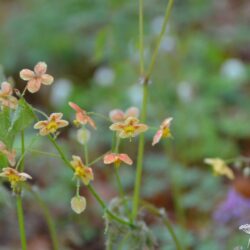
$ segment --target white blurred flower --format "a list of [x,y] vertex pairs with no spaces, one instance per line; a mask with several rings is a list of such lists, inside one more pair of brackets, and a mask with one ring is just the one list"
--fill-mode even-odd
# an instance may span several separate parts
[[179,98],[182,102],[187,103],[191,101],[192,101],[193,97],[193,89],[190,83],[185,81],[181,82],[180,82],[177,87],[177,94]]
[[99,67],[101,68],[97,69],[94,75],[94,79],[97,84],[104,87],[111,86],[113,83],[115,78],[115,74],[114,70],[108,67]]
[[246,70],[245,66],[243,62],[236,58],[232,58],[225,61],[221,68],[221,73],[222,75],[230,80],[244,80],[246,77]]
[[[239,228],[239,230],[241,230],[248,234],[250,234],[250,224],[243,224],[245,225],[241,225]],[[250,242],[250,237],[248,243],[247,248],[249,248]]]
[[54,83],[51,87],[51,93],[50,100],[53,106],[58,107],[62,105],[67,102],[68,98],[69,97],[71,93],[73,88],[72,83],[70,80],[62,78],[54,82]]
[[80,128],[82,129],[78,129],[77,132],[77,140],[80,144],[85,145],[90,139],[91,134],[89,130],[85,128]]
[[71,207],[74,212],[78,214],[82,213],[86,208],[86,201],[85,197],[81,196],[76,196],[72,198],[71,201]]
[[142,86],[137,84],[135,85],[134,85],[129,88],[127,93],[128,97],[133,105],[138,106],[140,106],[142,101]]
[[176,39],[172,36],[167,35],[165,36],[164,36],[161,42],[160,46],[160,50],[167,52],[171,52],[175,49],[176,43]]
[[[159,35],[161,31],[164,20],[164,16],[159,16],[157,17],[156,17],[152,20],[150,25],[151,27],[152,33],[156,35]],[[168,23],[166,30],[167,33],[170,29],[170,25]]]

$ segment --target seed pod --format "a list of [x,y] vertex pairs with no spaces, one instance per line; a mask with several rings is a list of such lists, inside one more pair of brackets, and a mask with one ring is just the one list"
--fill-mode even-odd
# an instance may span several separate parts
[[78,214],[82,213],[85,210],[86,206],[86,201],[85,197],[81,196],[76,196],[72,198],[71,201],[71,207],[74,212]]

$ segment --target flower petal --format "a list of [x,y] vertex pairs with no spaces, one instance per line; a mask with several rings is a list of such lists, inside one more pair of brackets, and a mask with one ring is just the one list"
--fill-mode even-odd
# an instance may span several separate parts
[[87,115],[87,120],[90,125],[95,129],[96,129],[96,125],[92,118],[88,116]]
[[111,111],[110,110],[109,116],[111,120],[111,121],[115,123],[116,122],[120,122],[125,120],[125,116],[123,111],[119,109],[115,109]]
[[116,154],[112,153],[110,153],[104,156],[104,164],[110,164],[116,161],[117,159],[117,158]]
[[34,70],[34,71],[37,76],[41,76],[46,73],[47,69],[47,64],[44,62],[39,62],[35,65]]
[[111,130],[116,131],[120,131],[124,128],[124,124],[119,122],[113,124],[108,128]]
[[125,113],[126,117],[138,117],[139,115],[139,109],[136,107],[131,107],[125,111],[127,112]]
[[44,127],[48,124],[48,121],[41,121],[37,122],[34,126],[34,129],[40,129]]
[[166,118],[163,122],[162,121],[161,128],[170,127],[171,123],[171,121],[174,119],[172,117],[168,117],[170,118]]
[[59,112],[57,113],[52,113],[49,117],[49,121],[53,121],[51,120],[56,121],[61,121],[59,120],[63,117],[63,113]]
[[133,163],[132,159],[126,154],[119,154],[119,159],[125,163],[129,165],[132,165]]
[[51,75],[47,74],[43,74],[41,77],[42,84],[47,85],[51,85],[53,83],[54,79]]
[[60,128],[65,127],[69,125],[69,122],[65,120],[61,120],[57,122],[58,128]]
[[41,79],[39,78],[34,78],[30,80],[29,81],[27,85],[27,88],[29,92],[34,93],[38,91],[40,89],[41,85]]
[[76,104],[72,102],[67,103],[69,104],[69,106],[77,112],[80,112],[85,111],[83,110]]
[[1,91],[2,93],[0,94],[8,95],[12,95],[13,90],[11,85],[9,84],[11,83],[6,82],[2,82],[1,87]]
[[153,138],[152,146],[156,145],[160,140],[163,134],[163,133],[162,129],[161,129],[157,131]]
[[31,179],[33,178],[28,174],[23,172],[18,174],[22,179],[22,180]]
[[28,69],[24,69],[20,71],[20,78],[26,81],[28,81],[34,78],[35,77],[35,73],[32,71]]

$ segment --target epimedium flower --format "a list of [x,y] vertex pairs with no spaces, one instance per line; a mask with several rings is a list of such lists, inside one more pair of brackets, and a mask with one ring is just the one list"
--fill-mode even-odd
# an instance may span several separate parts
[[129,107],[125,112],[119,109],[115,109],[110,111],[109,116],[110,120],[114,123],[118,122],[122,122],[126,120],[129,117],[134,117],[138,118],[139,116],[139,109],[135,107]]
[[10,151],[7,148],[5,144],[1,141],[0,142],[0,152],[6,156],[10,165],[13,166],[16,164],[16,159],[15,161],[16,153],[14,150]]
[[109,153],[104,156],[104,164],[110,164],[114,163],[115,166],[118,167],[120,166],[121,162],[123,162],[129,165],[132,165],[133,163],[133,162],[130,157],[126,154],[110,153]]
[[119,122],[115,123],[110,126],[110,129],[114,131],[117,131],[119,137],[122,138],[131,138],[136,136],[140,133],[145,132],[148,128],[148,126],[144,124],[141,123],[140,124],[138,119],[134,117],[129,117],[123,122]]
[[18,107],[18,102],[17,98],[12,95],[13,93],[13,89],[10,83],[6,82],[2,82],[0,92],[0,102],[2,107],[7,107],[12,109],[16,109],[17,105]]
[[74,122],[77,125],[75,126],[79,126],[80,124],[84,125],[88,124],[95,129],[96,129],[96,127],[95,123],[90,116],[88,116],[86,111],[82,109],[76,104],[72,102],[69,102],[69,106],[74,110],[76,111],[76,116]]
[[234,180],[234,174],[232,170],[228,167],[224,160],[223,160],[219,158],[207,158],[203,161],[207,164],[211,165],[213,169],[215,175],[223,175],[227,177],[232,180],[233,178]]
[[35,129],[40,129],[39,134],[43,136],[47,135],[51,133],[51,134],[55,133],[58,129],[69,125],[68,121],[64,120],[61,119],[63,115],[62,113],[52,113],[48,118],[48,120],[45,120],[37,122],[34,126]]
[[54,79],[51,75],[47,74],[46,75],[47,68],[47,64],[44,62],[39,62],[35,65],[34,70],[34,71],[28,69],[24,69],[20,71],[20,76],[22,80],[28,81],[27,86],[28,91],[32,93],[38,92],[42,84],[46,85],[50,85],[53,83]]
[[161,124],[159,129],[154,136],[153,139],[152,145],[154,146],[155,145],[162,139],[160,138],[167,138],[172,136],[171,133],[170,128],[171,122],[173,119],[171,116],[170,118],[166,118]]
[[32,179],[32,178],[29,174],[22,172],[18,172],[16,169],[9,167],[5,168],[3,168],[1,174],[0,172],[0,177],[7,178],[11,185],[11,187],[15,193],[18,189],[18,185],[22,182],[28,181],[26,180],[28,179]]
[[94,175],[92,169],[92,168],[85,166],[82,161],[80,157],[75,155],[73,155],[72,158],[73,159],[70,163],[74,170],[74,175],[80,179],[82,180],[85,185],[88,185],[90,181],[94,179]]
[[82,213],[86,208],[86,201],[85,197],[78,195],[76,196],[74,196],[71,200],[71,207],[74,212],[78,214]]

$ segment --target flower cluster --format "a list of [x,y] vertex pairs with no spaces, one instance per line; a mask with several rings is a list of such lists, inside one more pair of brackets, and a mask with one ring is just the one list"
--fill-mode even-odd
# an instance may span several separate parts
[[[129,138],[130,140],[140,134],[145,132],[149,129],[148,125],[140,122],[139,117],[139,110],[135,107],[131,107],[124,111],[120,109],[115,109],[109,112],[109,119],[112,123],[109,128],[114,131],[117,139],[120,138],[124,139]],[[80,156],[73,155],[72,160],[68,163],[72,168],[76,182],[77,191],[75,196],[71,199],[71,207],[76,213],[80,213],[86,209],[86,199],[78,194],[81,181],[82,183],[87,186],[94,180],[94,174],[92,169],[87,162],[84,164]],[[38,92],[42,85],[51,85],[54,80],[53,76],[47,74],[47,64],[44,62],[39,62],[34,66],[34,70],[26,69],[20,70],[20,76],[27,84],[22,94],[17,96],[23,98],[27,89],[30,93],[34,93]],[[90,132],[86,127],[88,124],[92,129],[97,129],[95,121],[89,116],[96,113],[88,112],[83,109],[77,104],[73,102],[68,102],[69,106],[75,111],[75,118],[73,122],[77,127],[80,127],[77,132],[77,139],[85,148],[90,139]],[[34,125],[34,129],[38,129],[41,136],[45,136],[54,135],[50,139],[55,141],[58,134],[59,129],[63,128],[69,125],[68,121],[62,119],[63,115],[62,113],[53,113],[48,116],[41,112],[46,118],[46,119],[38,121]],[[31,176],[22,172],[18,172],[17,168],[5,167],[0,175],[0,176],[8,179],[14,191],[15,191],[19,188],[19,184],[31,178]],[[6,107],[14,109],[18,106],[18,99],[13,96],[13,88],[8,82],[4,82],[1,84],[0,99],[1,108]],[[125,153],[118,153],[119,142],[115,150],[106,154],[103,158],[103,163],[106,165],[112,164],[117,168],[123,163],[129,165],[133,165],[133,160]],[[153,139],[153,145],[157,144],[161,139],[171,137],[170,126],[172,118],[167,118],[162,122]],[[0,141],[0,151],[8,160],[10,166],[15,166],[16,162],[15,158],[16,154],[15,150],[9,150],[4,143]]]

